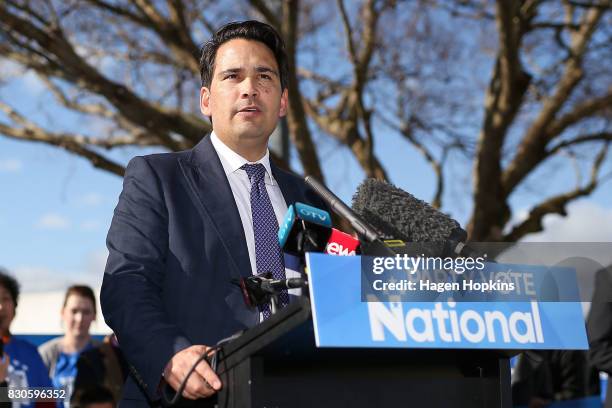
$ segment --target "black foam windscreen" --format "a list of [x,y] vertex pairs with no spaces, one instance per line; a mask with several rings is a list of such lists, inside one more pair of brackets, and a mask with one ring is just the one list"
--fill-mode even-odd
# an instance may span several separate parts
[[424,201],[418,199],[412,195],[386,182],[374,179],[366,179],[358,188],[353,196],[352,209],[359,214],[375,228],[386,238],[400,239],[409,242],[444,242],[453,237],[465,239],[465,233],[457,222],[447,215],[434,208]]

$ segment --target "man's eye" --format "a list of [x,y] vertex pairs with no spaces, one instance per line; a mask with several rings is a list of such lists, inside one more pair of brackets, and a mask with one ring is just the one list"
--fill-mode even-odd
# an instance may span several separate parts
[[261,78],[262,78],[267,80],[272,79],[270,75],[266,74],[261,74]]
[[237,78],[237,75],[235,74],[229,74],[225,76],[224,79],[233,79]]

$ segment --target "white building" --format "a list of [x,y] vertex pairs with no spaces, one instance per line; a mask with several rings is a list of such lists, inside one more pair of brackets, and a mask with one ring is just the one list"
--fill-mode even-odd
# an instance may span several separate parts
[[[11,326],[11,332],[14,334],[43,334],[48,335],[57,334],[59,335],[63,333],[60,314],[61,309],[64,298],[65,291],[61,290],[60,291],[38,292],[22,292],[19,297],[19,302],[15,318]],[[107,334],[112,331],[104,322],[104,321],[98,300],[96,321],[92,322],[91,331],[92,334]],[[99,290],[96,294],[96,299],[99,300]]]

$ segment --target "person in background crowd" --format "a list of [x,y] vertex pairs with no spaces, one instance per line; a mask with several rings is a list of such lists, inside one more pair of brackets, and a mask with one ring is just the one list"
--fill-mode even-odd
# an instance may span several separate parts
[[[14,338],[10,332],[10,326],[15,316],[19,297],[19,283],[4,270],[0,267],[0,331],[4,345],[4,354],[9,357],[7,380],[8,385],[15,388],[52,387],[47,370],[35,346],[23,340]],[[27,408],[37,406],[37,407],[49,404],[28,402],[13,403],[14,408]]]
[[89,387],[85,389],[81,395],[80,400],[78,405],[74,405],[75,408],[115,408],[115,401],[111,392],[105,387],[101,385],[95,385]]
[[66,398],[64,405],[68,408],[77,369],[77,361],[81,352],[100,344],[92,340],[89,332],[91,324],[96,316],[96,304],[94,292],[90,287],[82,285],[74,285],[67,289],[61,311],[61,317],[65,332],[64,336],[50,340],[39,347],[39,351],[51,377],[54,387],[61,388],[66,387]]
[[115,401],[119,401],[121,397],[123,386],[128,374],[128,366],[114,334],[110,334],[105,337],[102,344],[85,351],[81,354],[77,362],[77,374],[74,383],[73,404],[80,406],[81,395],[95,385],[102,385],[112,393]]
[[0,361],[0,398],[3,398],[0,402],[0,408],[11,408],[12,406],[11,402],[6,400],[8,400],[8,394],[7,389],[8,385],[7,381],[8,373],[8,369],[10,362],[10,357],[4,353],[2,353],[2,357]]
[[[599,371],[605,372],[610,376],[612,376],[612,265],[597,271],[595,279],[595,289],[587,322],[587,330],[589,341],[589,359],[591,364]],[[612,408],[612,377],[608,377],[606,397],[604,408]]]
[[528,350],[518,356],[518,361],[515,367],[512,380],[512,399],[514,405],[528,406],[530,408],[543,408],[556,401],[566,401],[583,399],[599,392],[597,378],[591,374],[591,370],[587,363],[586,352],[582,350]]

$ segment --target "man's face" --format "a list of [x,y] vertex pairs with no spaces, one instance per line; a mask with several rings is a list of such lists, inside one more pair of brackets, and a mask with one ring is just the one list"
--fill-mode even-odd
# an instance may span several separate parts
[[10,293],[4,286],[0,285],[0,334],[4,335],[8,333],[11,324],[15,316],[15,306],[14,301]]
[[287,91],[281,92],[280,74],[275,57],[271,50],[261,42],[243,39],[233,39],[220,46],[216,54],[215,65],[210,88],[202,87],[200,95],[200,106],[203,114],[212,117],[214,131],[221,140],[236,151],[255,146],[267,145],[268,138],[276,126],[278,119],[286,114],[287,106]]

